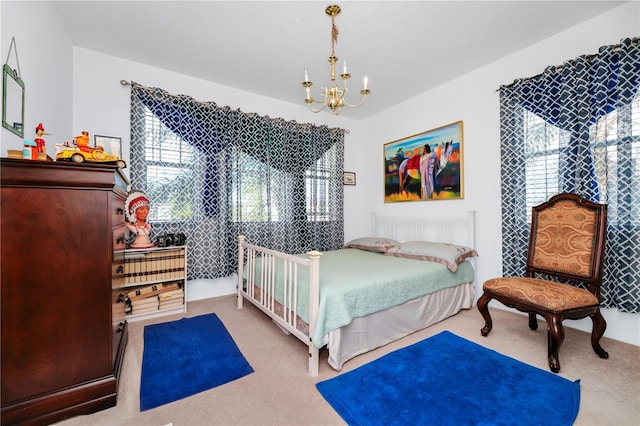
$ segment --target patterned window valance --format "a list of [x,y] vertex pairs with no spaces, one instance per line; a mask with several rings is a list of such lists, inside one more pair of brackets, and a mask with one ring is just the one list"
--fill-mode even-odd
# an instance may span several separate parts
[[[164,180],[154,177],[150,170],[160,170],[164,167],[178,167],[160,153],[153,153],[155,160],[150,162],[150,140],[162,138],[161,132],[152,136],[146,132],[149,113],[182,142],[187,144],[195,154],[176,153],[191,158],[189,164],[179,163],[190,172],[180,183],[188,186],[177,192],[183,207],[175,208],[175,200],[165,200],[165,204],[182,212],[190,212],[187,220],[156,220],[153,229],[174,233],[181,232],[187,236],[189,251],[189,278],[213,278],[231,275],[235,270],[236,237],[240,232],[255,243],[294,253],[312,250],[331,250],[343,245],[342,182],[344,142],[344,130],[294,122],[236,110],[210,102],[202,102],[185,95],[173,95],[159,88],[149,88],[132,82],[131,115],[131,174],[132,186],[149,194],[168,194],[169,190],[161,187],[173,185],[177,180]],[[155,140],[153,149],[160,150],[163,146]]]

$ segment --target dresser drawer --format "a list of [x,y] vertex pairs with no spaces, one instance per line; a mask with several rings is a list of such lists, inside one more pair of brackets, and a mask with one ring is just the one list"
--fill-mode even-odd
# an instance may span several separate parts
[[115,194],[112,194],[111,197],[112,197],[111,206],[112,210],[111,215],[111,222],[113,226],[115,226],[123,223],[126,219],[124,207],[125,202],[122,198]]
[[112,266],[112,289],[115,289],[123,287],[125,283],[125,261],[124,263],[125,256],[123,250],[119,250],[114,253],[114,258]]
[[123,222],[121,224],[113,227],[113,247],[114,251],[125,250],[125,244],[126,238],[125,240],[126,228]]

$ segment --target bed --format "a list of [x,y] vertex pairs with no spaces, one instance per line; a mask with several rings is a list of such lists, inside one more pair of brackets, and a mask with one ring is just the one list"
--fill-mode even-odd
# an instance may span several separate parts
[[314,251],[302,254],[288,254],[255,245],[238,236],[238,264],[237,305],[240,310],[245,300],[251,303],[268,315],[284,332],[292,334],[309,347],[309,375],[317,377],[319,366],[319,350],[325,346],[328,351],[328,364],[339,371],[345,362],[356,356],[396,340],[472,307],[475,295],[474,275],[475,251],[475,211],[469,211],[466,216],[405,218],[371,215],[371,235],[346,242],[344,249],[322,253]]

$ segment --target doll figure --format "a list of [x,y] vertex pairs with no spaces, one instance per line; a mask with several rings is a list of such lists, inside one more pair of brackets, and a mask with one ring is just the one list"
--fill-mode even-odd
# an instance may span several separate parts
[[139,191],[134,191],[129,194],[125,203],[125,207],[128,220],[126,225],[130,232],[135,238],[130,248],[149,248],[155,246],[150,241],[151,226],[147,220],[150,208],[150,203],[145,194]]
[[39,123],[37,127],[35,129],[36,137],[33,142],[36,142],[37,148],[37,152],[44,153],[46,152],[46,145],[45,140],[41,137],[50,133],[46,133],[44,127],[42,123]]

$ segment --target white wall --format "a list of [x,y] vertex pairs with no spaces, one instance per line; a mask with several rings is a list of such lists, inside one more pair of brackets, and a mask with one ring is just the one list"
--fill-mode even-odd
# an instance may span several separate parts
[[[48,156],[55,157],[55,141],[69,137],[71,130],[73,103],[72,68],[73,64],[72,47],[68,36],[61,30],[57,14],[51,2],[26,2],[1,0],[0,5],[0,36],[1,54],[3,65],[7,58],[12,37],[15,37],[21,76],[25,83],[25,102],[24,139],[34,140],[36,125],[41,122],[50,136],[45,136]],[[0,155],[6,158],[8,149],[22,149],[23,139],[3,128],[0,132]],[[16,68],[15,52],[12,50],[8,63],[12,68]]]
[[[258,114],[351,129],[345,140],[345,170],[357,172],[357,185],[345,187],[345,239],[369,234],[368,219],[370,211],[394,215],[461,214],[470,209],[477,210],[478,282],[501,273],[499,137],[499,110],[497,88],[516,79],[541,73],[547,65],[555,65],[579,55],[596,52],[601,45],[618,43],[621,38],[638,35],[640,13],[638,2],[632,2],[558,35],[435,89],[417,96],[366,120],[354,121],[345,115],[337,118],[327,114],[310,114],[304,106],[290,104],[134,62],[72,46],[61,28],[57,15],[49,2],[12,2],[3,0],[0,4],[2,51],[5,59],[11,36],[15,34],[20,56],[20,64],[27,88],[26,125],[31,128],[41,121],[52,135],[47,138],[48,153],[53,156],[53,144],[70,139],[84,129],[92,133],[122,137],[125,160],[129,155],[129,87],[120,86],[120,79],[132,80],[144,85],[160,87],[172,93],[181,94]],[[465,196],[463,200],[384,204],[383,200],[382,147],[385,143],[458,120],[464,121],[464,149]],[[604,336],[640,345],[640,316],[605,310],[608,327]],[[22,140],[2,129],[2,149],[20,149]],[[591,326],[588,321],[568,322],[586,330]],[[483,325],[478,315],[478,330]]]
[[[501,84],[510,84],[514,79],[528,77],[541,73],[547,65],[556,65],[583,54],[596,53],[601,45],[617,44],[622,38],[637,36],[640,28],[640,2],[631,2],[553,37],[439,87],[408,100],[367,120],[363,144],[358,146],[358,186],[353,196],[359,200],[349,208],[345,226],[347,239],[367,233],[366,224],[359,220],[370,211],[398,215],[461,214],[471,209],[477,211],[477,249],[479,253],[477,272],[477,283],[502,274],[501,259],[501,222],[499,98],[497,90]],[[453,122],[462,119],[464,130],[464,175],[465,195],[463,200],[402,203],[384,203],[382,178],[383,162],[382,147],[385,143]],[[605,336],[640,345],[640,315],[623,314],[613,310],[603,310],[609,324]],[[591,331],[591,320],[567,321],[565,325]],[[482,325],[478,315],[478,330]],[[476,293],[481,294],[480,283]]]

